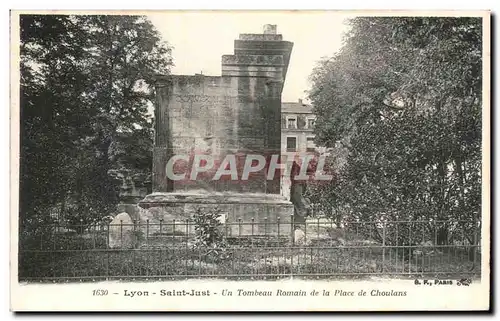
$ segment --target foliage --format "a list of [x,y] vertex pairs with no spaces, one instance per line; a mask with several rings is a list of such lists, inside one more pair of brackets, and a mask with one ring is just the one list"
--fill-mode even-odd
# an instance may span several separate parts
[[44,217],[55,211],[68,219],[70,224],[91,223],[115,210],[120,184],[110,173],[115,170],[128,169],[135,173],[149,173],[152,156],[152,121],[148,110],[152,105],[153,85],[153,75],[157,73],[168,73],[171,64],[170,47],[162,42],[158,33],[146,18],[139,16],[113,16],[31,15],[22,15],[20,19],[21,31],[21,88],[20,213],[21,221],[36,216]]
[[481,20],[477,18],[447,18],[425,17],[412,18],[388,17],[352,18],[343,48],[334,56],[319,63],[311,77],[313,86],[310,95],[317,117],[315,133],[318,144],[333,148],[333,158],[343,159],[337,170],[339,179],[326,186],[321,186],[315,191],[316,199],[331,198],[335,210],[341,210],[346,220],[363,221],[408,220],[426,220],[430,230],[437,220],[451,220],[456,223],[440,227],[438,243],[449,243],[453,233],[461,232],[473,243],[473,235],[480,217],[481,173],[481,69],[482,63]]
[[214,257],[216,261],[222,260],[228,258],[228,246],[223,228],[223,224],[220,222],[221,210],[217,208],[213,209],[207,208],[197,208],[193,216],[193,220],[195,225],[195,230],[196,234],[195,238],[194,247],[206,251],[206,255]]

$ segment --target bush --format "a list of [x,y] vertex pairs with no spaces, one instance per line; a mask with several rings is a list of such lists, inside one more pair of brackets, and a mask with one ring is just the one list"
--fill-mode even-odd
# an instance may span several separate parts
[[196,235],[195,237],[194,248],[205,251],[207,256],[212,258],[215,261],[219,261],[228,258],[228,244],[224,233],[223,226],[219,219],[221,212],[218,208],[212,209],[206,209],[198,208],[193,217]]

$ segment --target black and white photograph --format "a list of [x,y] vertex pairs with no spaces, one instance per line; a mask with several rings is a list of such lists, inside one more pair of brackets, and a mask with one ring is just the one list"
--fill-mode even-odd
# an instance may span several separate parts
[[[490,12],[378,12],[326,11],[109,11],[104,12],[11,11],[11,159],[15,182],[11,182],[11,310],[57,310],[266,311],[489,310],[490,286]],[[60,305],[44,303],[61,296]]]

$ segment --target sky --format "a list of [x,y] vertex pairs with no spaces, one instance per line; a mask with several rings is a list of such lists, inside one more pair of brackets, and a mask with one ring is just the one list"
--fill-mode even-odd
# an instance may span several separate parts
[[262,33],[264,24],[277,24],[277,33],[283,35],[283,40],[290,41],[294,43],[286,80],[282,96],[282,101],[291,102],[307,98],[306,90],[310,89],[309,77],[317,61],[324,57],[329,57],[339,50],[342,44],[342,37],[347,28],[344,22],[347,17],[345,13],[320,11],[300,12],[257,11],[237,12],[222,11],[218,12],[209,11],[191,12],[174,11],[170,12],[155,13],[147,15],[166,41],[174,48],[172,54],[175,66],[171,69],[173,74],[193,75],[201,72],[205,75],[217,76],[221,74],[221,55],[233,53],[234,40],[238,38],[240,33]]

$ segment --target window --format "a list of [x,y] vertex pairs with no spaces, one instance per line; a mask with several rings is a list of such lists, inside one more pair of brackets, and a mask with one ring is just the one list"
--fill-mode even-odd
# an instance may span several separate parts
[[315,118],[313,117],[308,117],[306,123],[306,128],[309,129],[313,129],[315,125]]
[[316,147],[314,143],[314,137],[307,137],[307,141],[306,148],[307,152],[314,152],[316,149]]
[[287,137],[287,152],[295,152],[297,148],[297,138],[295,137]]
[[287,120],[286,124],[286,128],[289,129],[297,129],[297,118],[295,116],[291,117],[289,116],[285,119]]

